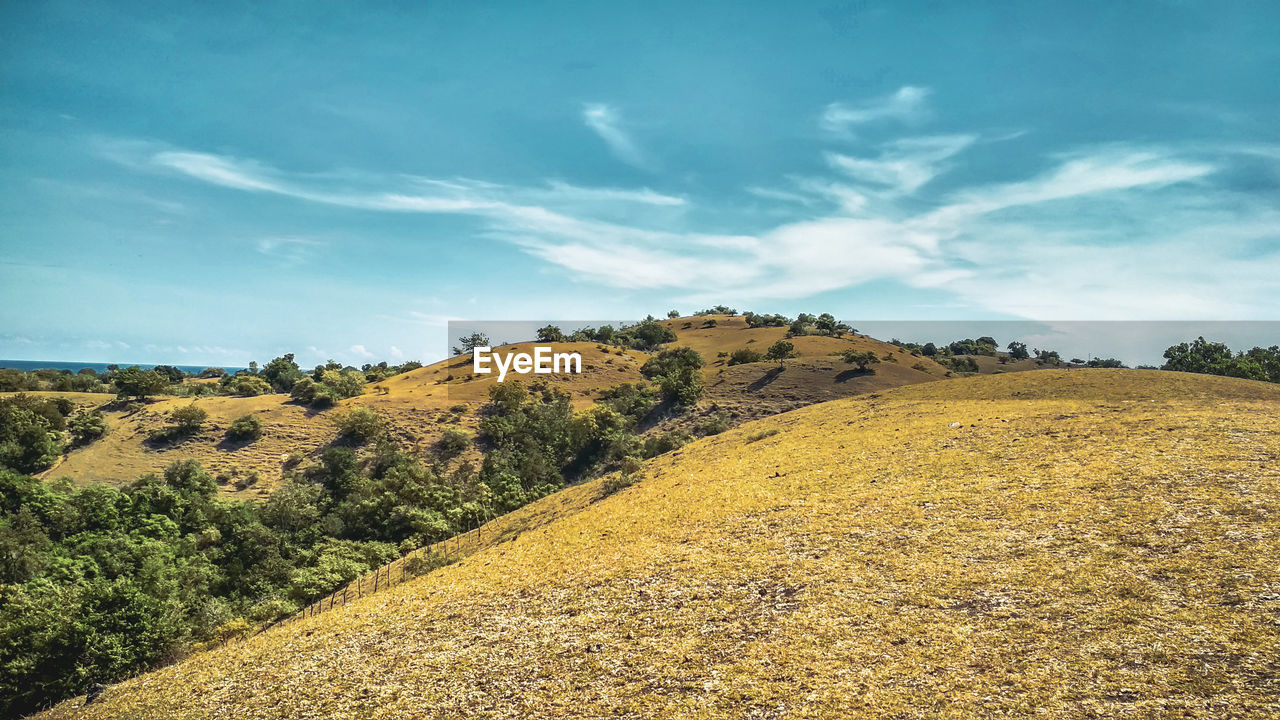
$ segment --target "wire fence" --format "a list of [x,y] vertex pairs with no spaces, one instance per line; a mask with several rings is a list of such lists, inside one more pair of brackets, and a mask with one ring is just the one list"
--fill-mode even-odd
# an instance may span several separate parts
[[478,547],[485,534],[484,525],[413,551],[392,562],[358,578],[328,595],[313,602],[294,614],[254,630],[229,636],[208,645],[208,649],[232,643],[240,643],[271,628],[283,626],[299,620],[312,617],[399,584],[462,558]]

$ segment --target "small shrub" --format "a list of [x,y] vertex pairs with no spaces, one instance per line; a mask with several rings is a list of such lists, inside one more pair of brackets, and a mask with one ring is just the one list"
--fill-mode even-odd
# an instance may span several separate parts
[[444,430],[438,445],[440,457],[444,459],[453,459],[472,446],[472,434],[461,428],[454,427]]
[[457,414],[461,414],[467,412],[469,409],[469,405],[465,403],[461,403],[451,406],[449,409],[450,412]]
[[176,409],[170,413],[169,420],[180,433],[192,433],[199,430],[207,420],[208,416],[206,411],[192,403],[192,404]]
[[696,431],[705,436],[717,435],[729,429],[732,425],[731,419],[725,412],[718,412],[715,417],[711,418],[695,427]]
[[260,481],[260,474],[257,470],[253,470],[236,480],[235,485],[237,489],[242,490],[255,486]]
[[385,431],[385,420],[378,413],[367,407],[356,407],[338,417],[334,421],[341,435],[362,444],[377,438]]
[[420,552],[410,556],[402,564],[402,571],[407,575],[414,577],[426,574],[434,570],[452,563],[442,552]]
[[744,348],[736,350],[729,356],[728,365],[733,365],[754,363],[761,362],[765,359],[764,355],[748,348]]
[[72,438],[73,446],[83,446],[89,444],[105,435],[108,429],[104,415],[101,411],[95,410],[91,412],[86,411],[77,414],[68,421],[68,430]]
[[227,431],[227,438],[234,441],[255,441],[261,437],[262,433],[262,424],[260,419],[253,415],[245,415],[234,420],[229,427]]
[[645,458],[651,458],[677,449],[692,439],[686,434],[677,430],[646,438],[643,445],[642,451]]
[[287,469],[291,469],[299,466],[302,462],[304,458],[302,454],[295,452],[289,454],[283,463],[283,467]]
[[744,444],[750,444],[778,434],[780,430],[776,428],[759,431],[747,435],[744,441]]

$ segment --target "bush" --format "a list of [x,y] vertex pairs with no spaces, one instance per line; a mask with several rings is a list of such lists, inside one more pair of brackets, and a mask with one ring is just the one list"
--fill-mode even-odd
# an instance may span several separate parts
[[658,391],[647,383],[638,382],[633,384],[625,383],[603,390],[600,394],[600,402],[605,406],[624,416],[628,417],[637,422],[641,421],[651,412],[658,402]]
[[864,352],[860,352],[852,350],[847,350],[842,353],[842,358],[845,363],[856,365],[858,371],[866,372],[871,365],[878,364],[881,360],[872,352],[868,351]]
[[472,434],[463,429],[454,427],[446,429],[442,434],[438,444],[439,454],[442,459],[452,459],[471,447],[473,439]]
[[271,385],[260,377],[253,375],[244,374],[234,376],[225,381],[224,387],[232,394],[243,396],[257,396],[272,393],[273,389]]
[[679,406],[689,406],[695,403],[704,390],[700,370],[704,364],[700,355],[689,347],[666,349],[648,360],[641,368],[641,372],[645,377],[658,383],[661,389],[664,401]]
[[729,356],[728,365],[748,364],[765,361],[765,357],[762,353],[746,348],[736,350]]
[[108,430],[105,417],[99,409],[91,412],[85,411],[81,412],[72,417],[68,423],[68,429],[74,445],[79,446],[87,445],[105,435]]
[[258,440],[262,434],[262,421],[255,415],[244,415],[234,420],[230,425],[226,434],[228,439],[241,442]]
[[732,420],[729,415],[723,412],[718,412],[714,417],[696,426],[695,430],[699,433],[706,436],[717,435],[729,429],[732,425]]
[[365,407],[356,407],[337,417],[334,421],[341,435],[362,444],[377,438],[382,435],[385,430],[385,421],[382,416],[372,409]]
[[754,432],[747,435],[744,440],[744,444],[751,444],[778,434],[780,430],[776,428]]
[[7,467],[23,473],[33,473],[49,468],[62,453],[64,447],[62,430],[65,426],[65,420],[54,402],[20,394],[7,398],[0,399],[0,467]]
[[174,410],[170,414],[169,419],[179,432],[190,433],[199,430],[207,420],[209,414],[193,403]]

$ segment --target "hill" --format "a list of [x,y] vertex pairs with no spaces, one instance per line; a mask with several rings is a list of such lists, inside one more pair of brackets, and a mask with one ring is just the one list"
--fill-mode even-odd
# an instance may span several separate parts
[[[472,376],[470,356],[445,360],[369,385],[363,395],[340,402],[337,407],[320,413],[289,401],[286,395],[247,397],[162,398],[135,410],[104,408],[109,433],[85,448],[73,450],[42,475],[47,478],[68,477],[79,483],[98,482],[121,484],[147,473],[159,473],[174,460],[194,458],[215,475],[241,478],[255,472],[262,479],[251,485],[228,483],[222,487],[226,494],[261,498],[277,487],[291,456],[313,457],[335,440],[337,432],[330,418],[346,409],[367,405],[385,415],[398,442],[406,448],[428,449],[447,427],[458,426],[474,430],[496,376]],[[772,362],[730,366],[718,353],[753,347],[764,349],[785,335],[786,328],[748,328],[740,316],[713,316],[662,321],[677,334],[676,346],[691,346],[706,358],[706,397],[691,414],[659,429],[690,429],[702,419],[724,415],[732,425],[817,402],[945,377],[946,370],[931,361],[914,357],[887,343],[860,336],[833,337],[811,336],[793,338],[798,354],[780,374]],[[582,353],[583,374],[550,377],[549,383],[568,391],[577,407],[590,406],[601,390],[621,383],[643,381],[640,369],[649,354],[588,342],[556,344],[557,350]],[[165,425],[168,412],[193,402],[209,414],[204,430],[176,444],[150,442],[150,432]],[[224,433],[233,420],[248,413],[257,416],[263,424],[262,439],[248,444],[227,442]],[[855,373],[835,355],[845,349],[870,350],[887,359],[872,373]],[[77,402],[105,405],[110,397],[85,393],[39,393],[76,396]],[[526,351],[533,343],[517,343],[511,348]],[[709,320],[716,320],[715,327],[702,327]]]
[[1168,372],[1049,370],[957,379],[813,405],[696,442],[648,462],[638,483],[607,496],[602,481],[546,498],[521,512],[553,509],[553,518],[442,569],[314,618],[292,623],[114,686],[88,708],[69,700],[39,718],[757,717],[1259,717],[1275,713],[1280,692],[1280,524],[1280,388],[1262,383]]

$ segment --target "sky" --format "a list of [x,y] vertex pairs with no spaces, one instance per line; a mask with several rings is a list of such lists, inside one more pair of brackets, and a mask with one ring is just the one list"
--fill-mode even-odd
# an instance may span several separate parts
[[768,313],[828,312],[852,321],[1278,320],[1280,277],[1280,4],[1272,2],[992,3],[892,2],[713,3],[680,2],[164,3],[56,1],[0,5],[0,358],[236,365],[294,351],[302,365],[438,359],[448,350],[448,321],[662,316],[721,304]]

